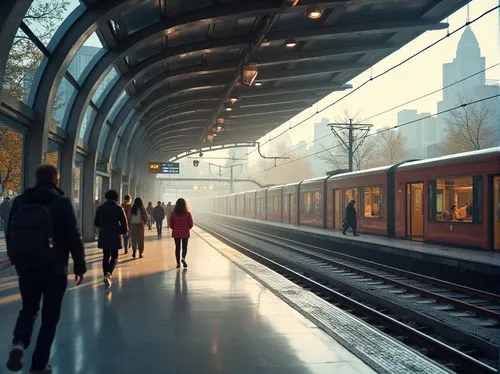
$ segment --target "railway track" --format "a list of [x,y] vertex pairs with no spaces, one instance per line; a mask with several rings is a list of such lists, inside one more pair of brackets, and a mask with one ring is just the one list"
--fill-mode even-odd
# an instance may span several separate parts
[[500,336],[500,296],[447,282],[354,257],[305,243],[263,232],[248,229],[242,225],[216,220],[211,216],[201,227],[220,239],[227,242],[270,267],[327,298],[330,302],[343,308],[399,339],[458,373],[497,373],[498,351]]

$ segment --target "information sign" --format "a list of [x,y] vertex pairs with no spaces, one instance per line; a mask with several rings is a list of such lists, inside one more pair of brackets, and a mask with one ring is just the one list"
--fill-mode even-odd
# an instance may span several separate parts
[[164,174],[179,174],[180,170],[179,163],[169,162],[150,162],[149,165],[149,173]]

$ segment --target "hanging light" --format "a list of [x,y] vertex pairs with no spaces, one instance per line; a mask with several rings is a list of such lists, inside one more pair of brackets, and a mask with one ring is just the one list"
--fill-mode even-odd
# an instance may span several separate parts
[[209,133],[207,136],[207,140],[210,144],[213,140],[213,134]]
[[242,66],[241,75],[241,83],[242,85],[251,86],[253,82],[256,78],[258,73],[257,66],[257,64],[253,63],[247,63],[249,64],[245,64]]
[[284,43],[285,47],[290,48],[292,48],[296,46],[297,44],[296,40],[292,38],[288,38],[290,39],[286,39]]
[[224,117],[220,116],[217,116],[216,119],[216,124],[219,125],[223,125],[224,123]]
[[228,107],[225,108],[226,111],[232,111],[232,108],[228,106]]
[[260,45],[264,47],[266,47],[270,45],[271,44],[269,40],[267,39],[263,39]]
[[235,96],[231,96],[229,99],[230,103],[233,104],[237,102],[239,98]]
[[323,9],[316,5],[311,5],[307,10],[307,17],[310,19],[318,19],[322,16],[323,12]]
[[218,124],[217,126],[216,124],[215,131],[218,133],[222,132],[223,128],[223,125]]
[[254,83],[254,86],[258,86],[256,87],[262,86],[262,82],[258,81]]

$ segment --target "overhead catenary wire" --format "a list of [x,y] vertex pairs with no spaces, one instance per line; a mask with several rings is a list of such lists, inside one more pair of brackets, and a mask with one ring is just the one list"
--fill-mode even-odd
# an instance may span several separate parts
[[[467,76],[453,82],[440,88],[427,93],[418,97],[412,99],[370,116],[359,121],[362,122],[366,122],[381,115],[386,114],[394,110],[415,102],[451,87],[455,85],[463,82],[467,80],[485,72],[491,69],[500,65],[500,61],[496,63]],[[294,151],[300,149],[316,142],[317,141],[324,139],[333,135],[334,134],[330,133],[317,138],[316,138],[309,142],[294,148]],[[289,155],[292,152],[286,152],[285,156]]]
[[[401,124],[388,127],[374,133],[367,135],[367,137],[379,135],[379,134],[399,128],[436,116],[443,114],[462,108],[495,98],[500,97],[500,94],[497,94],[486,97],[458,105],[454,107],[443,110],[411,121],[406,122]],[[284,166],[294,162],[314,156],[340,147],[338,143],[337,145],[297,158],[276,166],[277,167]],[[264,173],[276,167],[272,166],[263,170],[256,172],[256,174]]]
[[[412,60],[423,53],[439,44],[451,36],[457,33],[461,30],[480,20],[482,18],[500,8],[500,4],[482,13],[472,20],[467,19],[467,21],[461,26],[452,31],[447,30],[446,34],[433,42],[417,51],[401,61],[388,68],[382,72],[373,76],[370,73],[370,78],[363,82],[357,87],[326,106],[320,110],[316,109],[315,113],[300,121],[293,126],[291,125],[285,130],[273,137],[271,137],[265,142],[261,143],[261,147],[265,145],[304,123],[318,114],[335,105],[360,90],[374,80],[383,76]],[[247,153],[241,158],[243,158],[257,151],[255,149]]]

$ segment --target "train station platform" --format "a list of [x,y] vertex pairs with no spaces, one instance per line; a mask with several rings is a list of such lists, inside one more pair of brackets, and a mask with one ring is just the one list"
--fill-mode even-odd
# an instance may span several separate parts
[[[76,287],[69,283],[51,359],[55,374],[139,373],[294,373],[307,374],[340,373],[344,374],[393,373],[447,373],[445,369],[379,331],[224,244],[196,227],[189,244],[188,269],[175,269],[172,239],[166,238],[159,240],[150,234],[147,238],[144,258],[135,260],[122,254],[114,274],[112,286],[107,292],[102,282],[100,251],[94,247],[87,250],[89,270],[83,285]],[[14,325],[20,303],[15,272],[10,268],[0,272],[0,318],[2,325],[0,336],[0,359],[3,365],[10,343],[10,330]],[[31,347],[26,354],[29,359]]]

